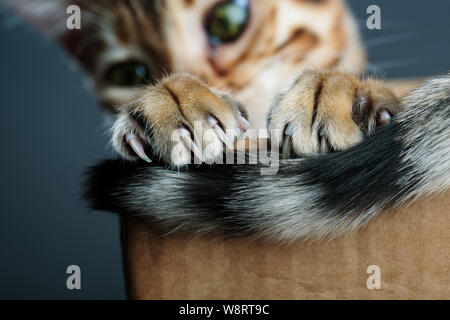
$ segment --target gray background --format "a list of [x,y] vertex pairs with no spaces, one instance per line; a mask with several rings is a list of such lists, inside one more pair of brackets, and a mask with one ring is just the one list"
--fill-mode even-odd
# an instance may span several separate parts
[[[31,299],[74,299],[83,298],[121,299],[125,297],[119,244],[119,229],[116,217],[106,213],[90,212],[80,197],[82,171],[97,160],[113,156],[107,145],[107,138],[102,127],[102,115],[97,107],[92,93],[83,87],[81,71],[70,68],[57,46],[27,28],[10,26],[3,15],[0,25],[0,89],[1,97],[0,136],[2,155],[0,159],[1,194],[0,209],[0,299],[26,298]],[[354,0],[350,2],[355,16],[359,19],[364,40],[370,47],[371,70],[384,77],[415,77],[442,73],[450,69],[449,19],[450,5],[448,1],[395,0],[385,1]],[[370,31],[365,28],[366,7],[377,3],[382,9],[382,31]],[[71,264],[78,264],[82,270],[82,291],[70,291],[66,289],[66,267]]]

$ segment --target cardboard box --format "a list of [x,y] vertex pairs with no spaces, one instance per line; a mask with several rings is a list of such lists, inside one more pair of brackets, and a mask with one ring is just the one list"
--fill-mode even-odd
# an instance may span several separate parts
[[[128,292],[130,299],[450,299],[450,191],[436,196],[423,198],[410,206],[391,210],[359,231],[328,242],[298,242],[288,245],[263,243],[242,239],[223,240],[199,239],[188,240],[177,236],[163,237],[138,221],[122,220],[124,259]],[[377,276],[373,269],[366,273],[369,266],[379,266],[381,289],[368,289],[367,282],[369,277]]]

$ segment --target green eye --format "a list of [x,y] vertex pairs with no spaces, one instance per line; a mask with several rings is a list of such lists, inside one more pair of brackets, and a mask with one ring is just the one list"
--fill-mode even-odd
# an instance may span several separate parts
[[215,6],[213,8],[206,17],[205,25],[205,29],[208,34],[211,43],[218,44],[235,41],[242,33],[246,27],[249,19],[249,9],[247,0],[229,0],[221,2]]
[[139,62],[135,61],[129,61],[120,63],[109,68],[105,74],[105,80],[108,84],[116,86],[125,87],[131,87],[146,84],[151,82],[151,77],[148,68],[143,64]]

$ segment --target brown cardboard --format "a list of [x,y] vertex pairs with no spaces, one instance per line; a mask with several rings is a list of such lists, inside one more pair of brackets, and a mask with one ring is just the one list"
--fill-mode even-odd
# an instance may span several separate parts
[[[407,207],[391,210],[362,230],[328,242],[298,242],[288,245],[263,243],[242,239],[225,240],[197,239],[188,240],[179,236],[162,237],[141,223],[134,221],[123,221],[124,259],[127,272],[129,298],[136,299],[450,299],[450,191],[433,197],[426,197]],[[381,271],[381,289],[369,290],[366,285],[367,278],[372,274],[365,273],[369,265],[378,265]]]
[[[136,299],[450,299],[450,191],[438,195],[425,197],[410,205],[388,211],[361,230],[334,240],[318,242],[298,242],[288,245],[274,244],[251,241],[247,239],[215,240],[206,238],[189,240],[180,236],[162,236],[138,221],[122,220],[122,235],[123,253],[129,298]],[[368,289],[366,283],[369,276],[366,269],[372,265],[379,266],[381,273],[381,289]],[[404,93],[411,85],[396,86],[398,92]]]

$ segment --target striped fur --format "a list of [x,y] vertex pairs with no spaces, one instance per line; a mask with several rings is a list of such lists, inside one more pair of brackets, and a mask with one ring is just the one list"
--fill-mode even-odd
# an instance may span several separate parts
[[[117,107],[130,101],[137,92],[137,88],[112,86],[104,82],[104,76],[109,67],[128,60],[137,60],[148,66],[153,79],[158,80],[170,72],[188,72],[216,88],[229,90],[251,110],[251,123],[257,128],[263,128],[272,97],[278,92],[279,85],[292,77],[294,72],[304,67],[326,68],[334,67],[358,74],[364,71],[365,53],[361,43],[356,24],[343,0],[314,1],[306,0],[249,0],[251,17],[243,37],[234,43],[223,46],[211,46],[208,42],[203,26],[204,17],[218,0],[152,0],[0,0],[0,4],[4,4],[39,29],[57,39],[62,45],[88,73],[96,90],[100,102],[107,111],[115,113]],[[82,12],[82,29],[69,31],[65,28],[66,8],[70,4],[80,5]]]
[[156,164],[130,163],[119,160],[105,162],[90,169],[86,195],[93,208],[118,212],[130,216],[138,216],[166,232],[183,232],[193,235],[213,235],[262,237],[278,241],[292,241],[299,238],[321,238],[327,236],[336,236],[349,231],[358,229],[386,209],[415,199],[424,194],[441,191],[450,187],[450,74],[429,81],[409,94],[402,102],[404,110],[397,115],[390,124],[379,128],[375,134],[347,151],[299,159],[281,160],[279,174],[261,177],[258,165],[226,165],[193,167],[186,171],[171,171]]

